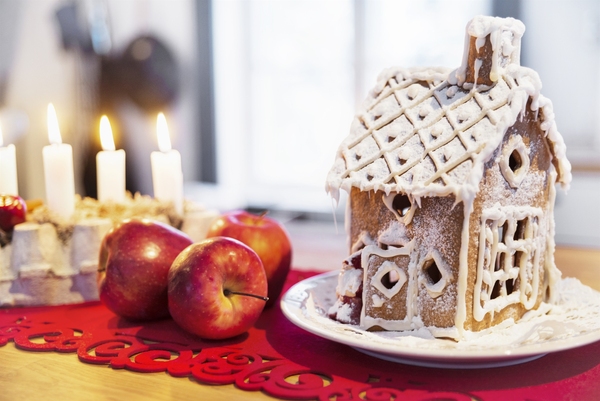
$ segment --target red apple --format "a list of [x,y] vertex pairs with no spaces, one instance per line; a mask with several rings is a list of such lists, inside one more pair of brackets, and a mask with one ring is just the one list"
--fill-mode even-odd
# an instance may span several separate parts
[[232,211],[221,216],[213,223],[209,229],[207,237],[222,236],[233,238],[242,242],[254,250],[261,259],[267,276],[269,301],[266,306],[271,306],[276,303],[281,292],[286,278],[291,266],[292,252],[291,242],[285,229],[279,222],[264,215],[256,215],[243,211]]
[[252,249],[237,240],[223,237],[215,237],[203,240],[188,247],[176,258],[171,267],[168,278],[168,297],[170,313],[175,322],[185,330],[205,339],[221,339],[233,337],[246,332],[259,317],[265,305],[267,293],[267,279],[260,258]]
[[168,317],[167,279],[170,266],[179,253],[193,242],[186,234],[168,225],[150,220],[130,219],[117,224],[104,237],[101,246],[99,260],[99,290],[100,300],[113,312],[125,318],[135,320],[150,320]]
[[4,194],[0,196],[0,229],[6,232],[12,232],[15,225],[25,222],[26,218],[27,207],[25,202],[21,197],[14,195],[8,195]]

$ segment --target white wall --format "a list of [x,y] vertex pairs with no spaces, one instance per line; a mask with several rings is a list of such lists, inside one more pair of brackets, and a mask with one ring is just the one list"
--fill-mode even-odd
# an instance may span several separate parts
[[556,239],[557,244],[600,248],[600,173],[582,172],[574,174],[570,190],[566,193],[558,189],[557,196],[555,207]]

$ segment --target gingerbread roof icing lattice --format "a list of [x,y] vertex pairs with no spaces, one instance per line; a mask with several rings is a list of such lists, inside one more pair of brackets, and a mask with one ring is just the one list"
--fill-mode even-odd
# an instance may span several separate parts
[[[352,186],[364,191],[402,192],[414,197],[455,195],[457,201],[474,198],[483,174],[483,168],[503,139],[505,133],[529,107],[539,117],[557,172],[557,182],[568,188],[571,178],[571,168],[566,156],[566,148],[562,137],[557,130],[551,101],[540,94],[541,82],[536,72],[519,64],[520,42],[525,27],[519,20],[479,16],[473,19],[467,27],[463,65],[455,70],[440,68],[392,68],[384,70],[354,119],[349,136],[340,144],[334,164],[327,177],[327,191],[337,199],[340,187],[348,192]],[[466,79],[468,48],[473,37],[478,50],[489,39],[493,52],[493,67],[489,74],[491,85],[478,84],[476,69],[474,81]],[[475,69],[481,67],[475,60]]]

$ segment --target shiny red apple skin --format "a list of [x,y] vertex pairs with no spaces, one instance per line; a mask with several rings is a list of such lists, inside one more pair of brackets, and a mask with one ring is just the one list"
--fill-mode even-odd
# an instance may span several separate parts
[[186,234],[166,224],[146,219],[129,219],[115,225],[104,237],[101,246],[99,260],[99,299],[112,311],[122,317],[132,320],[154,320],[168,317],[167,277],[170,266],[180,252],[193,242]]
[[268,294],[269,300],[266,306],[269,307],[276,304],[283,287],[291,266],[292,256],[292,245],[288,234],[284,227],[277,221],[264,215],[257,215],[244,211],[233,211],[224,214],[214,221],[209,229],[207,237],[222,236],[233,238],[238,240],[252,248],[261,258],[267,277],[269,289]]
[[0,229],[6,232],[12,232],[15,226],[26,221],[27,207],[25,201],[20,197],[16,195],[1,194],[0,197]]
[[204,339],[222,339],[234,337],[247,331],[259,317],[265,305],[264,300],[244,295],[227,294],[228,291],[252,294],[263,297],[267,296],[267,278],[259,257],[252,249],[237,240],[223,237],[213,237],[194,244],[185,249],[174,261],[169,272],[168,281],[168,294],[170,314],[176,323],[183,329]]

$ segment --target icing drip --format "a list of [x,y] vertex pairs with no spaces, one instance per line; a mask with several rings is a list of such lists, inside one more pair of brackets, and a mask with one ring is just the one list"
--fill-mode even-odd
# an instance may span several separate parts
[[[556,267],[554,259],[555,245],[554,241],[555,231],[554,209],[556,194],[556,189],[554,185],[550,184],[549,187],[549,198],[550,204],[549,217],[549,234],[547,238],[545,261],[545,265],[544,267],[546,272],[544,285],[548,290],[549,298],[547,302],[553,303],[558,301],[557,287],[561,279],[562,274],[560,270]],[[556,173],[554,166],[550,166],[550,183],[554,182],[556,179]]]
[[455,327],[458,332],[459,337],[464,337],[464,325],[467,316],[466,295],[467,291],[468,261],[469,226],[470,216],[473,210],[472,202],[468,203],[464,203],[464,217],[461,235],[461,245],[459,259],[460,263],[457,284],[458,282],[457,294],[458,294],[456,315],[455,318]]
[[[481,16],[476,16],[471,20],[467,26],[466,31],[462,65],[454,73],[453,82],[461,87],[465,83],[469,49],[471,36],[476,39],[476,49],[478,52],[485,43],[486,37],[490,37],[492,48],[492,55],[490,76],[491,82],[496,82],[500,76],[504,74],[505,70],[509,64],[514,64],[518,65],[520,62],[520,40],[526,28],[521,21],[511,18],[505,18]],[[476,66],[476,72],[480,67]]]

